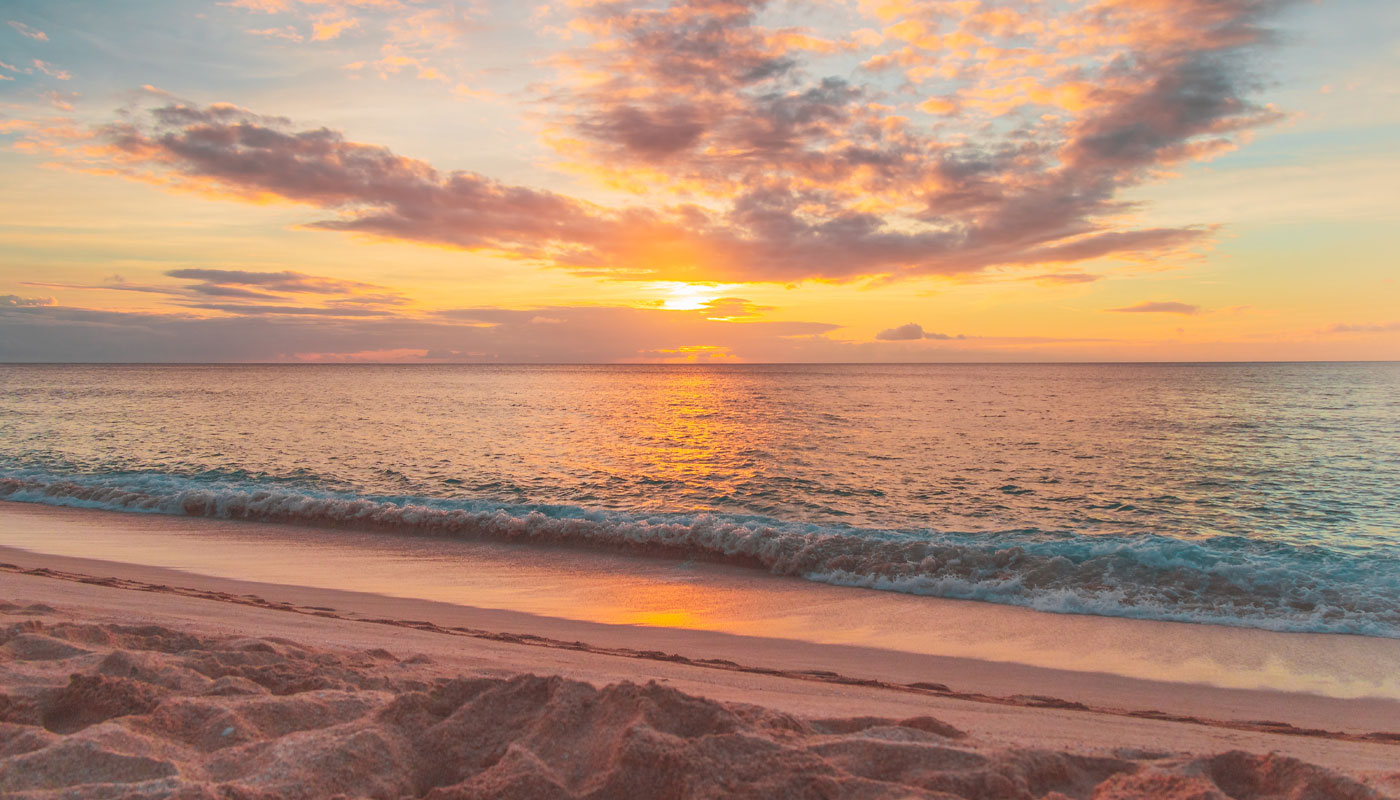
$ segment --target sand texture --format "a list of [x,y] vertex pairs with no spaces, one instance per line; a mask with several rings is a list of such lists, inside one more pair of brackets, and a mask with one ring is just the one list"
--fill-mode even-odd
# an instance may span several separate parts
[[[98,622],[48,604],[19,601],[0,604],[0,796],[19,798],[86,797],[279,798],[283,797],[576,798],[678,797],[829,798],[1370,798],[1387,796],[1397,775],[1345,773],[1281,754],[1235,751],[1190,753],[1095,746],[1077,752],[990,741],[927,714],[819,718],[743,703],[706,699],[649,680],[602,685],[541,674],[472,674],[430,656],[374,649],[325,648],[247,632],[206,633],[158,625]],[[239,607],[224,603],[235,628]]]

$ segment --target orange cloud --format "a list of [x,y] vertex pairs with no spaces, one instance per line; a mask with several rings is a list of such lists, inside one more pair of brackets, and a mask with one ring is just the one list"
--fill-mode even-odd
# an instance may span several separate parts
[[359,20],[352,17],[336,18],[326,19],[313,23],[311,40],[316,41],[328,41],[337,38],[346,31],[359,27]]

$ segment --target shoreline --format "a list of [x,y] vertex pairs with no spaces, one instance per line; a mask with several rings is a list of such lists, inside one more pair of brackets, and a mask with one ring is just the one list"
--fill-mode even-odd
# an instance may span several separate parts
[[695,564],[718,570],[737,568],[832,586],[997,605],[1058,614],[1181,623],[1289,633],[1330,633],[1400,640],[1400,610],[1394,606],[1394,581],[1360,579],[1373,572],[1354,553],[1313,551],[1309,543],[1221,533],[1196,539],[1149,533],[1122,536],[1103,530],[1080,536],[1063,531],[1020,530],[940,533],[801,524],[776,518],[701,512],[656,513],[572,505],[514,505],[460,498],[304,491],[254,482],[206,483],[174,475],[155,475],[156,485],[114,477],[40,474],[0,477],[0,499],[85,512],[142,513],[196,520],[277,526],[312,533],[430,539],[480,547],[523,547],[586,558]]
[[[0,561],[219,590],[219,581],[249,581],[296,602],[287,592],[345,591],[397,618],[420,618],[425,610],[469,627],[523,631],[603,645],[667,650],[707,658],[695,641],[744,655],[734,641],[770,640],[781,653],[803,653],[803,669],[861,670],[887,652],[963,677],[971,691],[1007,696],[1048,674],[1078,702],[1123,707],[1139,694],[1140,681],[1216,687],[1224,692],[1202,706],[1209,712],[1232,703],[1228,690],[1277,690],[1295,695],[1400,701],[1400,674],[1386,666],[1400,663],[1400,640],[1339,634],[1287,633],[1224,626],[1044,612],[1006,605],[832,586],[732,567],[430,537],[300,528],[293,526],[0,502],[0,544],[52,558],[98,559],[68,567],[0,553]],[[907,683],[920,678],[907,672],[873,676]],[[1320,715],[1301,724],[1315,728],[1328,717]],[[305,605],[337,605],[308,599]]]

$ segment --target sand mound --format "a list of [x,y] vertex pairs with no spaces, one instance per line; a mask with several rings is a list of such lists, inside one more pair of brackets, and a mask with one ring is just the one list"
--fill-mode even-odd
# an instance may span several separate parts
[[203,638],[162,628],[45,623],[30,618],[0,630],[0,795],[18,798],[84,797],[269,798],[351,797],[460,799],[475,798],[915,798],[1139,798],[1373,798],[1379,795],[1350,778],[1287,757],[1231,752],[1207,757],[1152,754],[1104,756],[980,746],[974,737],[932,717],[805,720],[760,707],[714,702],[654,684],[619,683],[600,688],[563,678],[522,675],[508,677],[450,676],[426,659],[400,659],[382,650],[348,654],[324,651],[281,639]]

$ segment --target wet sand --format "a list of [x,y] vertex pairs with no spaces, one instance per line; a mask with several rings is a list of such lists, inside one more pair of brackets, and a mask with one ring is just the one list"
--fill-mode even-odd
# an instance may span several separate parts
[[431,602],[469,626],[530,630],[544,626],[567,638],[585,630],[587,641],[633,646],[642,627],[650,649],[688,648],[698,640],[686,634],[699,631],[808,644],[845,645],[873,650],[852,662],[877,660],[888,651],[935,657],[945,669],[976,662],[966,673],[978,691],[1013,693],[1038,667],[1056,671],[1065,685],[1084,675],[1081,700],[1122,705],[1138,691],[1131,679],[1120,693],[1118,677],[1243,689],[1268,689],[1331,697],[1400,699],[1400,640],[1329,634],[1293,634],[1235,627],[1041,612],[1011,606],[830,586],[750,568],[566,548],[467,541],[451,538],[78,509],[0,502],[0,544],[38,553],[124,563],[127,569],[159,567],[199,576],[184,581],[219,578]]

